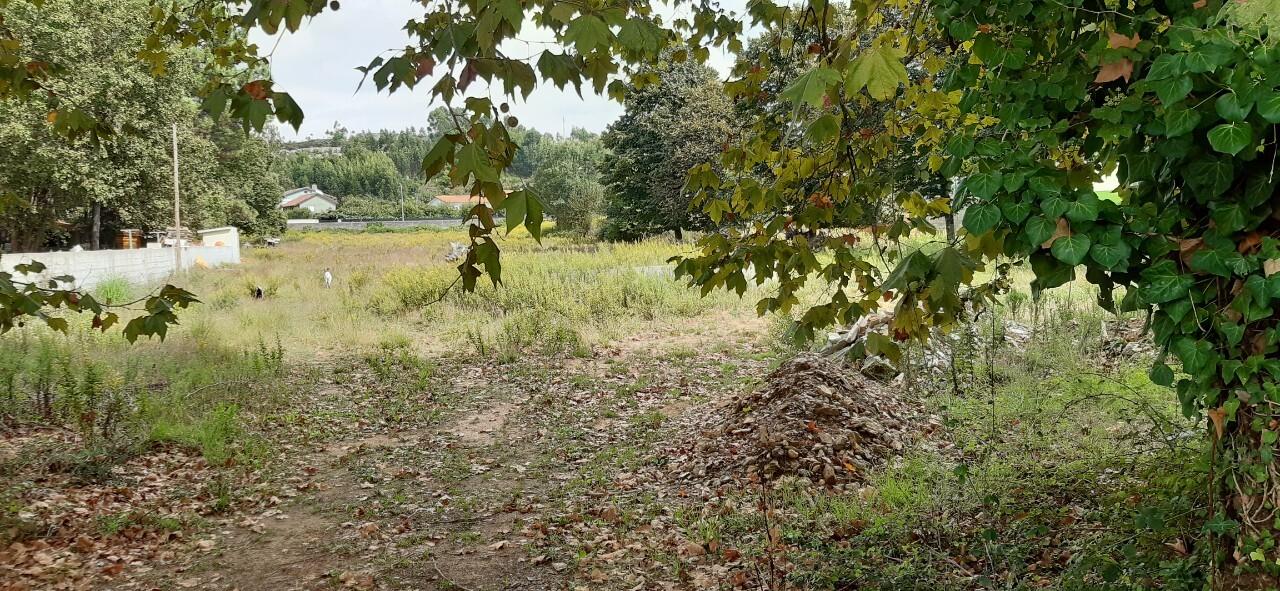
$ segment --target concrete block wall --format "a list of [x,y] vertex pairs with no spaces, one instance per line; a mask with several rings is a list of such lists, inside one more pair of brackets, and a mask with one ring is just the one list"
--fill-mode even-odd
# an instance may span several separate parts
[[[130,250],[107,250],[74,252],[18,253],[0,255],[0,271],[13,273],[16,265],[38,261],[46,265],[46,272],[36,277],[19,275],[14,278],[22,281],[43,280],[62,275],[72,275],[75,279],[74,285],[66,286],[90,290],[98,284],[111,279],[122,278],[132,283],[145,285],[157,283],[167,279],[174,273],[175,255],[171,248],[145,248]],[[197,266],[212,267],[240,262],[239,247],[183,246],[182,265],[184,270]]]

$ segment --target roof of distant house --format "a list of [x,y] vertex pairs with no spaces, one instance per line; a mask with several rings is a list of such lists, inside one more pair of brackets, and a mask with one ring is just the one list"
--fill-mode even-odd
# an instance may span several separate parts
[[335,206],[339,205],[337,199],[327,194],[320,190],[314,185],[310,186],[293,189],[285,192],[279,206],[283,208],[295,207],[300,205],[313,198],[319,198],[328,202]]
[[438,195],[434,198],[444,203],[451,204],[487,203],[487,199],[482,196],[477,196],[461,194],[450,194],[446,195]]

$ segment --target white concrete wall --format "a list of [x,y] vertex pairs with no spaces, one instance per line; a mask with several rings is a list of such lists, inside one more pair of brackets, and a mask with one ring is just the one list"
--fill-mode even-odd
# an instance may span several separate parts
[[[72,275],[75,279],[73,287],[89,289],[106,280],[121,278],[137,284],[149,284],[166,280],[172,275],[175,263],[175,254],[172,248],[85,251],[77,252],[19,253],[0,255],[0,271],[13,273],[16,265],[38,261],[46,265],[45,273],[35,276],[18,275],[14,278],[21,281],[44,280],[61,275]],[[187,246],[182,249],[182,265],[184,270],[197,266],[214,267],[226,264],[237,264],[241,261],[239,248],[202,246]]]

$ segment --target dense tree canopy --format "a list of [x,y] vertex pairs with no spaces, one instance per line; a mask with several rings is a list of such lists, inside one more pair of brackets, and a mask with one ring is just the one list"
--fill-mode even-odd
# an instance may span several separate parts
[[685,175],[692,166],[714,160],[733,131],[731,126],[732,110],[714,70],[691,62],[675,62],[668,57],[645,73],[656,77],[656,83],[628,88],[625,113],[603,133],[603,144],[610,150],[603,163],[603,179],[609,191],[607,225],[603,230],[606,238],[630,240],[666,232],[710,228],[708,218],[691,205],[691,195],[684,190]]
[[[235,223],[250,231],[278,231],[280,219],[271,195],[279,193],[278,184],[268,171],[272,153],[261,139],[234,132],[200,112],[194,99],[200,80],[200,55],[193,51],[176,53],[165,72],[156,76],[137,57],[149,29],[136,17],[150,5],[144,0],[116,2],[47,2],[39,6],[16,2],[3,10],[4,23],[23,32],[24,51],[66,64],[56,99],[37,94],[26,100],[0,100],[0,233],[8,235],[13,250],[39,249],[47,240],[90,243],[95,206],[106,228],[161,228],[172,224],[170,125],[178,124],[184,206],[190,223],[199,226]],[[58,128],[58,104],[74,104],[76,112],[121,131],[110,135],[69,137]]]
[[548,212],[556,221],[557,227],[584,234],[592,231],[596,217],[602,213],[605,197],[604,188],[600,182],[600,167],[607,154],[598,137],[589,133],[578,133],[576,129],[574,135],[568,138],[541,136],[530,154],[533,173],[528,182],[544,202]]

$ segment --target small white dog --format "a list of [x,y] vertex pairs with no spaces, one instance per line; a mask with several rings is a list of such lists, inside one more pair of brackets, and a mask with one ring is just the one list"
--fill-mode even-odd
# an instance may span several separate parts
[[326,268],[323,275],[323,282],[325,288],[331,288],[333,280],[333,276],[329,268]]

